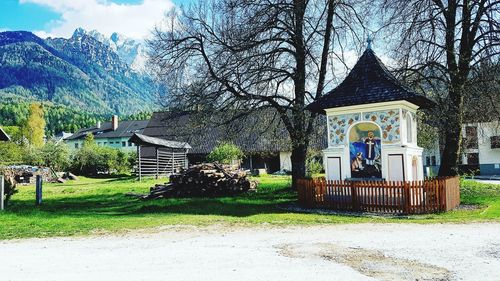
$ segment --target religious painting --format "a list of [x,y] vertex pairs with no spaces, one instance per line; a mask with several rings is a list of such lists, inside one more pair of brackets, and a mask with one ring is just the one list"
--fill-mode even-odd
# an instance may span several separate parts
[[383,111],[365,112],[363,118],[363,119],[367,121],[371,121],[379,125],[382,131],[381,136],[382,141],[387,143],[391,143],[400,141],[400,123],[399,110],[395,109]]
[[353,126],[350,131],[349,135],[351,170],[351,178],[382,178],[381,167],[381,135],[379,127],[372,123],[360,123]]

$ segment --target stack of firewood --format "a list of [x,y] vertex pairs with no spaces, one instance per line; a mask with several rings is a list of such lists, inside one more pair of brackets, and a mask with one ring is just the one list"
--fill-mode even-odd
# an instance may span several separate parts
[[166,198],[173,197],[202,196],[214,196],[233,195],[256,190],[257,182],[249,180],[245,171],[240,170],[233,166],[225,166],[214,163],[202,163],[204,164],[195,165],[183,170],[178,173],[171,175],[169,183],[152,187],[149,194],[141,198],[148,199],[162,197]]

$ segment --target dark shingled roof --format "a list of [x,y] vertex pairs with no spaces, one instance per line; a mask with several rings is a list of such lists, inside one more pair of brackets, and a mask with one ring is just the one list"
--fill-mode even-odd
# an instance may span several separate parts
[[0,141],[8,141],[12,140],[10,138],[4,130],[0,127]]
[[131,137],[135,133],[143,133],[144,128],[146,127],[149,121],[147,120],[141,120],[137,121],[119,121],[117,130],[112,130],[112,126],[111,122],[106,122],[102,124],[100,128],[95,127],[81,129],[74,134],[65,140],[70,140],[81,139],[85,138],[87,134],[92,133],[95,139],[104,138],[112,138]]
[[[233,143],[239,147],[246,153],[255,153],[270,152],[275,153],[281,151],[290,151],[290,140],[289,135],[282,123],[272,118],[273,114],[272,110],[267,109],[252,113],[250,115],[223,125],[210,121],[201,122],[194,112],[154,112],[148,125],[143,133],[145,135],[169,140],[189,143],[192,148],[189,152],[191,154],[209,154],[221,141],[228,141]],[[318,149],[323,149],[327,147],[326,122],[318,122],[318,131],[311,138],[311,147]],[[221,114],[213,112],[213,115]]]
[[422,95],[416,93],[398,81],[388,70],[385,66],[369,47],[359,59],[349,74],[341,84],[331,91],[312,103],[306,108],[314,112],[323,113],[325,109],[355,105],[404,100],[425,108],[433,106],[434,102]]
[[161,147],[179,149],[191,149],[191,147],[188,143],[184,142],[179,142],[166,140],[154,137],[152,137],[136,133],[131,137],[129,141],[135,143],[139,145],[143,145],[157,147]]

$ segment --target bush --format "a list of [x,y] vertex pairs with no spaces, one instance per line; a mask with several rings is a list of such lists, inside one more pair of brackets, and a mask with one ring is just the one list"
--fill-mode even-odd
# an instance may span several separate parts
[[45,144],[41,150],[41,157],[43,164],[43,166],[50,167],[57,171],[62,171],[66,170],[69,165],[70,160],[70,156],[69,149],[66,144],[62,143],[58,144],[52,141]]
[[97,146],[92,137],[87,136],[83,146],[73,155],[72,159],[71,170],[76,173],[82,175],[92,175],[118,173],[123,173],[130,172],[131,168],[131,163],[133,163],[130,158],[133,157],[133,154],[129,154],[113,148]]
[[68,146],[62,143],[58,144],[52,142],[48,142],[41,148],[30,145],[23,148],[23,155],[22,160],[24,164],[39,166],[48,167],[52,168],[57,171],[63,171],[68,168],[70,157]]
[[0,142],[0,164],[5,164],[18,163],[22,161],[23,152],[23,148],[19,145],[13,142]]
[[322,159],[321,152],[309,151],[308,152],[306,160],[306,176],[308,177],[312,177],[313,175],[321,173],[324,169]]
[[239,147],[231,143],[222,143],[213,149],[213,150],[207,157],[208,160],[212,162],[218,162],[224,164],[228,164],[232,163],[233,160],[240,160],[245,156]]

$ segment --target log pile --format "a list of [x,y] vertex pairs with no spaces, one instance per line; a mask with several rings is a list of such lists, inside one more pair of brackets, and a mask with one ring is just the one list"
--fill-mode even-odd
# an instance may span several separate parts
[[12,177],[13,177],[17,184],[34,184],[37,175],[41,175],[44,182],[65,182],[60,178],[59,178],[55,172],[51,168],[23,165],[16,166],[9,166],[2,168],[3,173]]
[[162,185],[156,185],[150,189],[150,194],[141,197],[144,199],[179,197],[204,196],[218,196],[233,195],[256,190],[257,183],[248,179],[245,171],[237,169],[232,166],[223,166],[216,163],[202,163],[204,164],[194,165],[177,173],[170,176],[170,182]]

